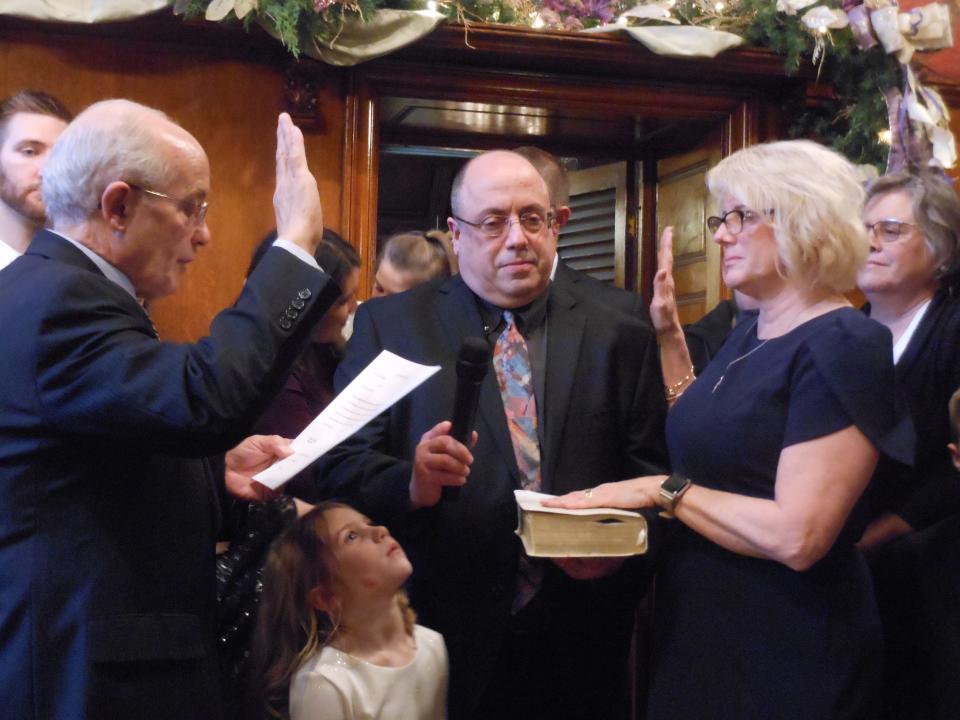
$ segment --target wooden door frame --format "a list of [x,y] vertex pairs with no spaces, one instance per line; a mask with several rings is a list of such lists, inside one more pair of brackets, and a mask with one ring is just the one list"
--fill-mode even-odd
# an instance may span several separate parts
[[[471,29],[470,40],[485,51],[477,55],[456,48],[450,36],[457,28],[449,26],[412,50],[347,70],[341,226],[345,234],[357,243],[365,265],[358,293],[363,297],[369,296],[376,243],[380,127],[378,110],[380,98],[388,96],[523,105],[603,118],[630,115],[687,120],[715,120],[722,124],[724,154],[778,135],[780,126],[777,110],[786,94],[802,86],[802,81],[785,81],[776,55],[754,50],[732,53],[725,60],[673,61],[665,66],[664,59],[620,41],[600,39],[605,51],[616,50],[605,63],[598,54],[596,38],[547,35],[499,28]],[[545,71],[522,38],[532,39],[533,45],[546,43],[556,53],[583,53],[583,62],[570,64],[579,74]],[[648,293],[655,264],[655,249],[650,242],[640,244],[635,273],[639,287]],[[635,231],[642,234],[647,218],[645,209]],[[446,62],[438,63],[432,54],[442,47]],[[744,62],[750,63],[752,74],[745,71]]]

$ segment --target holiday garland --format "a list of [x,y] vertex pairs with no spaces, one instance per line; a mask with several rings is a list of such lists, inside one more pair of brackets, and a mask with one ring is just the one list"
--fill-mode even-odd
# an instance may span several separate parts
[[[824,74],[833,87],[834,97],[818,107],[799,109],[787,133],[792,137],[813,137],[833,147],[855,162],[876,167],[883,172],[890,145],[881,139],[888,128],[888,113],[884,95],[886,89],[899,87],[903,82],[900,66],[895,58],[881,50],[860,51],[851,33],[832,33],[832,46],[825,60]],[[768,0],[744,0],[745,11],[752,15],[752,21],[743,32],[744,38],[753,45],[767,48],[784,57],[785,72],[791,76],[798,71],[804,59],[813,57],[817,40],[797,15],[788,15],[777,10],[776,5]]]
[[952,165],[956,152],[946,124],[946,110],[936,93],[920,85],[908,64],[915,44],[923,50],[952,45],[949,16],[944,5],[934,4],[902,14],[894,0],[845,0],[842,10],[822,0],[638,0],[557,0],[176,0],[174,11],[189,18],[205,16],[208,20],[265,24],[296,57],[309,40],[332,45],[349,19],[367,19],[380,8],[427,10],[442,13],[448,21],[496,23],[565,30],[579,30],[612,23],[623,25],[692,25],[736,33],[752,44],[783,55],[786,74],[796,74],[802,63],[811,60],[818,66],[818,74],[833,87],[833,98],[813,108],[795,107],[789,135],[819,138],[858,163],[891,168],[888,153],[899,163]]

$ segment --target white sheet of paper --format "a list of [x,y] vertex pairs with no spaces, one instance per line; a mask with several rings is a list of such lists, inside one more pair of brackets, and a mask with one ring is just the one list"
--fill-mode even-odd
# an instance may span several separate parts
[[412,362],[388,351],[382,351],[290,444],[295,453],[254,476],[255,480],[272,489],[278,488],[333,447],[352,435],[419,385],[440,370],[440,366],[428,366]]

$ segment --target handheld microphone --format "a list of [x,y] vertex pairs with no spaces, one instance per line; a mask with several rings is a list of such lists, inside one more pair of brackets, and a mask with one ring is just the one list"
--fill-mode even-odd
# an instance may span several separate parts
[[[474,429],[481,385],[489,367],[492,351],[488,342],[480,337],[467,337],[461,346],[456,363],[457,383],[453,406],[451,436],[459,442],[469,447],[472,434]],[[442,500],[457,501],[460,495],[460,487],[446,485],[442,490]]]

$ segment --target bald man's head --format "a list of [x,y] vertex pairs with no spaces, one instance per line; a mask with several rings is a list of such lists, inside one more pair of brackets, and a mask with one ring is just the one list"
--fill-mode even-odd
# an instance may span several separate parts
[[447,222],[453,234],[454,247],[459,259],[460,273],[466,283],[478,296],[500,307],[513,308],[529,304],[547,290],[556,247],[556,237],[551,230],[552,220],[550,197],[546,184],[534,166],[521,156],[509,151],[492,151],[480,155],[468,162],[457,175],[451,195],[453,215]]

